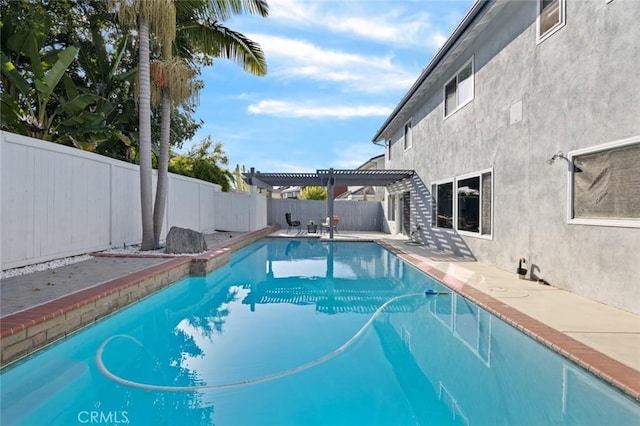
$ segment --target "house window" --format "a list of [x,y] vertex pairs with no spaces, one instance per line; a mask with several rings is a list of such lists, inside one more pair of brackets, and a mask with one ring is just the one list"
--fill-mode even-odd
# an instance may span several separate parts
[[479,232],[480,226],[480,177],[471,177],[473,178],[462,179],[457,182],[457,210],[458,214],[457,221],[457,229],[470,232]]
[[433,195],[435,195],[434,224],[434,226],[441,228],[453,229],[453,181],[448,182],[438,183],[433,185]]
[[404,149],[406,150],[411,148],[413,143],[412,140],[412,125],[411,121],[410,121],[405,124],[404,129]]
[[565,23],[565,0],[539,0],[538,5],[537,34],[538,42],[541,42],[562,27]]
[[386,151],[387,161],[390,161],[391,159],[391,141],[389,140],[390,141],[386,141],[385,144]]
[[474,99],[474,67],[473,60],[471,60],[460,69],[452,79],[448,81],[444,87],[444,116],[447,117]]
[[460,232],[491,237],[492,231],[492,171],[488,170],[446,181],[437,182],[432,185],[432,193],[435,199],[433,206],[433,218],[432,225],[437,228],[454,229]]
[[486,171],[475,175],[471,175],[456,179],[456,189],[457,193],[456,202],[456,216],[455,218],[456,230],[486,236],[490,236],[492,232],[492,171]]
[[589,148],[570,152],[568,156],[571,166],[569,170],[570,180],[569,223],[592,225],[632,227],[640,227],[640,161],[640,136]]

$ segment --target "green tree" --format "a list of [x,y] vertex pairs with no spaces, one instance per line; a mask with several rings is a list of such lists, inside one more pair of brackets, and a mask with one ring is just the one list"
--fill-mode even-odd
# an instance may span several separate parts
[[232,173],[233,180],[232,184],[236,191],[243,192],[249,192],[249,185],[243,180],[243,175],[246,171],[244,164],[241,169],[239,164],[236,164],[236,167]]
[[[80,92],[68,78],[67,71],[78,53],[78,48],[74,46],[61,46],[45,49],[45,42],[50,32],[52,18],[44,10],[34,7],[36,21],[27,22],[17,19],[16,10],[8,8],[6,4],[2,3],[3,20],[1,24],[2,46],[0,53],[1,79],[2,94],[0,99],[2,107],[2,128],[40,139],[51,140],[57,132],[58,126],[63,125],[60,118],[67,118],[72,115],[85,113],[87,107],[95,103],[97,96]],[[55,90],[62,82],[65,87],[67,96],[64,100],[58,96]]]
[[[33,0],[14,1],[0,0],[0,25],[3,60],[2,87],[2,107],[3,129],[26,135],[102,153],[110,153],[114,148],[124,153],[132,143],[127,134],[134,128],[128,108],[133,110],[133,96],[130,87],[136,71],[123,72],[122,59],[128,53],[126,37],[118,37],[111,15],[107,14],[104,2],[97,0],[61,0],[44,2]],[[59,54],[70,51],[77,52],[72,56]],[[105,37],[115,42],[106,46]],[[125,97],[119,89],[124,87]],[[124,122],[131,127],[124,129]],[[67,66],[61,74],[62,66]]]
[[170,138],[171,110],[178,105],[189,102],[189,99],[194,97],[198,86],[194,82],[195,72],[187,66],[185,62],[179,59],[174,60],[171,56],[170,49],[166,48],[164,54],[165,61],[155,63],[153,81],[158,89],[161,101],[160,143],[158,157],[158,172],[155,203],[153,213],[153,221],[154,243],[155,247],[159,247],[168,193],[168,169]]
[[[153,81],[158,89],[161,100],[161,121],[160,144],[158,159],[158,176],[155,203],[153,213],[154,245],[159,246],[165,211],[168,188],[168,169],[171,111],[176,106],[192,103],[199,87],[195,79],[197,72],[196,65],[193,61],[190,68],[186,62],[191,58],[198,58],[201,54],[231,59],[244,66],[244,70],[260,75],[266,74],[266,64],[260,48],[242,35],[218,24],[218,19],[224,19],[232,15],[247,12],[266,16],[268,12],[266,2],[251,0],[234,1],[230,0],[185,0],[176,3],[176,16],[177,34],[185,33],[175,42],[177,54],[174,58],[174,44],[164,44],[162,50],[162,60],[155,63],[155,71]],[[224,175],[216,178],[223,179]]]
[[132,162],[131,147],[138,145],[138,121],[135,115],[134,85],[137,73],[137,69],[133,60],[133,39],[116,27],[113,14],[107,13],[105,1],[85,0],[76,0],[77,4],[76,9],[85,16],[83,21],[87,27],[86,31],[73,32],[68,36],[80,49],[77,62],[78,68],[72,76],[74,81],[78,86],[90,88],[99,97],[94,109],[94,115],[102,119],[105,125],[90,133],[82,132],[83,126],[76,126],[77,132],[72,131],[56,142],[67,143],[68,138],[75,147],[92,150],[103,155]]
[[230,183],[233,178],[231,173],[227,169],[221,166],[228,164],[228,159],[223,150],[223,146],[221,142],[214,143],[209,135],[198,144],[192,147],[186,154],[173,157],[169,162],[169,171],[173,173],[179,174],[214,183],[219,184],[223,191],[229,191],[230,187]]
[[138,95],[139,139],[139,160],[142,226],[142,237],[141,250],[150,250],[156,247],[154,236],[152,192],[151,124],[150,51],[150,36],[154,35],[154,40],[162,46],[171,46],[175,38],[176,26],[176,10],[174,0],[109,0],[109,4],[117,11],[119,21],[128,28],[137,30],[138,39]]
[[300,198],[304,200],[326,200],[328,195],[327,196],[327,191],[325,188],[318,186],[306,186],[301,192]]
[[[70,46],[79,48],[79,51],[52,92],[43,112],[50,125],[47,132],[36,133],[42,126],[28,124],[38,121],[27,117],[30,111],[39,111],[32,92],[28,99],[18,91],[19,87],[5,73],[1,73],[0,88],[3,129],[30,136],[44,137],[52,141],[128,161],[138,161],[138,121],[134,90],[137,76],[137,38],[130,35],[117,23],[115,9],[111,14],[105,0],[0,0],[0,41],[6,64],[10,63],[13,68],[11,72],[24,78],[31,85],[34,73],[30,58],[23,49],[11,50],[7,42],[17,33],[30,33],[35,35],[40,48],[41,62],[53,62],[54,54]],[[171,110],[170,147],[180,147],[183,141],[192,139],[203,122],[192,119],[196,108],[182,105]],[[153,108],[151,118],[154,162],[158,156],[160,133],[160,108]],[[80,95],[84,102],[94,96],[95,102],[83,108],[83,103],[70,101]],[[151,51],[152,57],[158,57],[157,49]],[[204,57],[194,51],[196,57]],[[204,83],[196,82],[199,87]],[[46,72],[50,65],[45,65]]]

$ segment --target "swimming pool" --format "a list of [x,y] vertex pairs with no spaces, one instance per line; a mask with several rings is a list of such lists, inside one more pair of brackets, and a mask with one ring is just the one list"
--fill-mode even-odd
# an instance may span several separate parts
[[[315,240],[266,240],[260,241],[233,254],[229,264],[206,277],[186,279],[2,372],[2,424],[46,425],[105,424],[158,425],[279,425],[552,424],[635,424],[640,417],[640,406],[584,371],[398,259],[395,255],[372,243],[322,242]],[[430,288],[440,293],[424,295]]]

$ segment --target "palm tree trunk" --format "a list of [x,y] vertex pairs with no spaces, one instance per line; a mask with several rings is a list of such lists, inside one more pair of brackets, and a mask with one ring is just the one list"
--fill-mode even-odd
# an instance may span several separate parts
[[141,212],[142,220],[142,241],[141,250],[150,250],[154,248],[152,193],[153,189],[152,182],[151,137],[150,89],[150,81],[149,24],[146,17],[140,16],[139,21],[139,79],[139,133],[140,139],[139,143],[140,173]]
[[160,245],[160,238],[162,230],[166,206],[166,202],[168,193],[168,169],[171,107],[171,99],[169,89],[165,88],[162,92],[161,128],[160,137],[160,146],[158,162],[156,195],[153,218],[154,243],[157,249]]

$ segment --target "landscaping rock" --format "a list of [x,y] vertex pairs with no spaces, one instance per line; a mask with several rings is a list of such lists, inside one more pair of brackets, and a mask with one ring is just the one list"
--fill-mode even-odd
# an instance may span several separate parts
[[203,234],[194,230],[173,226],[169,231],[166,240],[166,245],[165,252],[169,254],[196,253],[201,253],[207,251],[207,245]]

